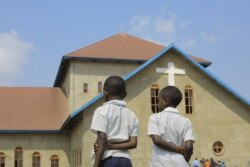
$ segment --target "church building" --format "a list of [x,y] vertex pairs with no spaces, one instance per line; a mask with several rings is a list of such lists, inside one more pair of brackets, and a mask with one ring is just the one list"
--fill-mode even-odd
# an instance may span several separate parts
[[125,79],[128,93],[126,99],[128,108],[134,111],[140,122],[137,148],[130,151],[133,167],[147,167],[152,153],[152,141],[147,135],[147,125],[150,114],[158,112],[157,106],[159,90],[168,85],[174,85],[182,91],[183,99],[178,108],[182,115],[190,119],[193,125],[195,137],[194,152],[190,164],[196,156],[199,160],[204,158],[224,161],[227,166],[247,166],[250,159],[250,101],[242,96],[218,78],[207,69],[211,64],[209,61],[186,53],[174,44],[164,46],[124,33],[119,33],[67,54],[62,57],[53,87],[0,87],[0,167],[91,167],[91,152],[96,136],[89,130],[94,110],[104,102],[102,91],[103,84],[106,78],[112,75],[119,75]]

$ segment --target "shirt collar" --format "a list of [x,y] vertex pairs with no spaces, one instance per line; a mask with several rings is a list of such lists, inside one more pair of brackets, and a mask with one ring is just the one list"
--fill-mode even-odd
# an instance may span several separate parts
[[172,107],[168,107],[164,109],[163,112],[172,112],[173,113],[180,114],[179,111],[175,108]]
[[104,105],[110,104],[122,106],[126,106],[126,101],[120,100],[113,100],[109,101],[102,104]]

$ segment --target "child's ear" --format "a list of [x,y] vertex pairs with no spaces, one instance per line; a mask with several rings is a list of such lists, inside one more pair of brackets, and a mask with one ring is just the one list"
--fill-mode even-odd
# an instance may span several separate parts
[[166,97],[165,102],[165,103],[166,108],[169,104],[169,101]]
[[127,95],[127,91],[125,91],[123,95],[123,97],[124,99]]
[[108,94],[108,92],[104,90],[103,91],[104,96],[107,96]]

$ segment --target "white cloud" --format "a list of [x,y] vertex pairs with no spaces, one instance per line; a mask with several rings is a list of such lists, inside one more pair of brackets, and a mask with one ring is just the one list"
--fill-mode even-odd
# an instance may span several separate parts
[[20,39],[18,34],[16,31],[12,30],[10,32],[4,33],[0,33],[0,84],[7,83],[7,80],[11,78],[15,77],[21,74],[22,70],[22,66],[30,62],[29,57],[30,52],[35,50],[35,48],[32,43],[29,43],[24,41]]
[[156,20],[154,24],[155,24],[155,30],[160,33],[174,34],[175,32],[175,30],[174,21],[170,19],[171,20],[158,19],[160,20]]
[[168,13],[166,14],[165,10],[162,10],[162,12],[155,16],[149,15],[144,15],[146,16],[141,15],[137,15],[132,18],[129,23],[130,30],[133,34],[137,34],[138,36],[142,36],[143,38],[159,44],[165,45],[165,46],[172,42],[176,34],[175,19],[175,17],[173,13],[166,12]]
[[171,35],[175,34],[175,19],[174,14],[170,13],[166,14],[168,15],[166,16],[161,13],[162,14],[160,14],[156,16],[149,16],[137,15],[132,18],[129,23],[130,28],[133,33],[138,33],[143,35],[152,34],[153,31],[155,33],[153,34],[166,35]]
[[142,33],[144,32],[151,26],[152,22],[150,17],[148,16],[134,16],[130,21],[129,23],[131,28],[132,32],[137,33]]

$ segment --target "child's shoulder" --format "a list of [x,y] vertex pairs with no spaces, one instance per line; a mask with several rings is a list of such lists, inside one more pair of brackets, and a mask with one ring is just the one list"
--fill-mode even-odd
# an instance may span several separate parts
[[150,119],[155,120],[156,120],[160,117],[160,113],[153,113],[150,117]]
[[108,107],[105,105],[104,105],[97,107],[95,110],[95,112],[102,113],[106,112]]

